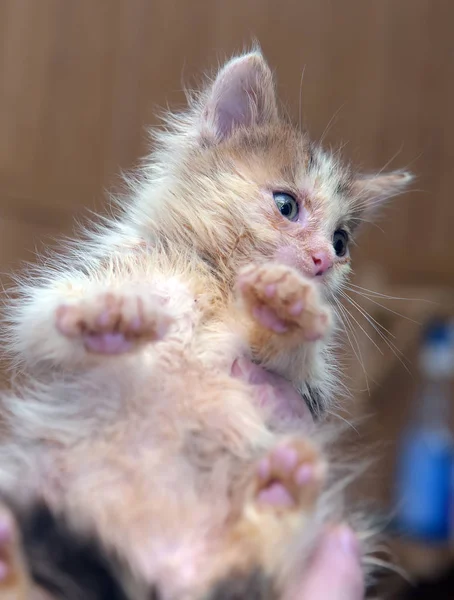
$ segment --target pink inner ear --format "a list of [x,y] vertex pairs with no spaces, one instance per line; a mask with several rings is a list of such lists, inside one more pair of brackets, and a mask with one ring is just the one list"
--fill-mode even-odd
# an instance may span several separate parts
[[216,123],[219,135],[223,138],[228,136],[236,126],[251,126],[253,119],[253,113],[252,98],[254,94],[251,87],[251,83],[246,77],[240,78],[236,81],[231,81],[230,87],[225,81],[225,87],[216,107],[215,112]]
[[223,139],[229,136],[236,127],[247,127],[273,117],[276,112],[276,104],[275,95],[271,72],[260,54],[253,53],[233,60],[225,66],[216,79],[207,102],[204,113],[204,117],[208,124],[215,129],[216,136]]

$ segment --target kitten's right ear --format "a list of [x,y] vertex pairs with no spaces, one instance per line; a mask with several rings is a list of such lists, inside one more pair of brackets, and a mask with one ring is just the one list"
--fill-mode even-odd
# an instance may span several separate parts
[[204,137],[208,136],[217,141],[221,141],[229,137],[236,128],[253,126],[275,120],[277,116],[277,103],[272,73],[262,55],[258,52],[251,52],[228,62],[219,72],[206,98],[202,111],[202,120],[201,127]]

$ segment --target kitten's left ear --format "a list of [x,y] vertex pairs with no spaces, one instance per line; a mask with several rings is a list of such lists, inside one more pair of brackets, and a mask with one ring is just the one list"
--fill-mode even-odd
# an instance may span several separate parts
[[403,193],[413,179],[413,175],[409,172],[405,171],[396,171],[377,175],[368,175],[358,176],[353,182],[352,187],[353,199],[358,203],[358,207],[368,215],[374,214],[375,210],[392,197]]
[[272,73],[261,53],[256,51],[231,60],[222,68],[208,93],[202,112],[202,132],[219,141],[228,138],[236,128],[254,126],[274,120],[277,116],[277,105]]

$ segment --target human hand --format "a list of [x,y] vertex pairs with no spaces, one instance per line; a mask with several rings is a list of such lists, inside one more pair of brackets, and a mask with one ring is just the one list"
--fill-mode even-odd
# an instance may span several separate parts
[[364,578],[360,563],[359,544],[353,532],[346,526],[339,526],[326,532],[322,538],[311,562],[304,576],[304,580],[298,583],[286,600],[364,600]]

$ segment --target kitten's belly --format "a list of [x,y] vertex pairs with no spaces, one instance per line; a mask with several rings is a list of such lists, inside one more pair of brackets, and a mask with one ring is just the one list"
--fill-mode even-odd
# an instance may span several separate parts
[[[228,369],[212,368],[211,359],[218,357],[223,344],[227,353],[236,351],[231,338],[222,331],[216,333],[212,356],[205,351],[204,341],[197,337],[199,315],[194,309],[195,299],[186,285],[176,278],[153,282],[154,287],[176,319],[167,339],[126,356],[112,359],[77,381],[78,389],[68,410],[68,436],[75,436],[75,442],[60,446],[46,442],[41,446],[43,470],[39,490],[51,507],[68,515],[76,531],[94,531],[107,547],[116,549],[139,575],[150,583],[160,581],[166,589],[185,590],[201,584],[201,572],[209,578],[213,572],[214,557],[222,554],[210,545],[222,538],[221,532],[231,509],[228,490],[239,460],[256,460],[257,451],[269,447],[274,438],[264,423],[263,412],[254,406],[265,386],[275,394],[272,400],[275,416],[304,418],[304,405],[289,384],[272,375],[255,390],[230,376],[231,356]],[[59,391],[49,389],[49,395],[58,398]],[[196,447],[187,443],[187,435],[196,441]],[[199,346],[203,350],[202,357],[196,352]]]
[[202,583],[201,574],[211,577],[210,557],[216,554],[213,548],[208,548],[209,540],[218,540],[229,509],[227,490],[213,477],[209,498],[198,489],[201,482],[195,469],[179,456],[172,456],[175,445],[157,447],[151,440],[139,444],[140,431],[130,442],[116,438],[100,440],[67,449],[47,453],[46,460],[41,461],[42,474],[38,482],[41,495],[56,514],[65,514],[76,533],[88,532],[121,557],[140,580],[166,591],[162,598],[184,598],[185,589],[193,592]]

